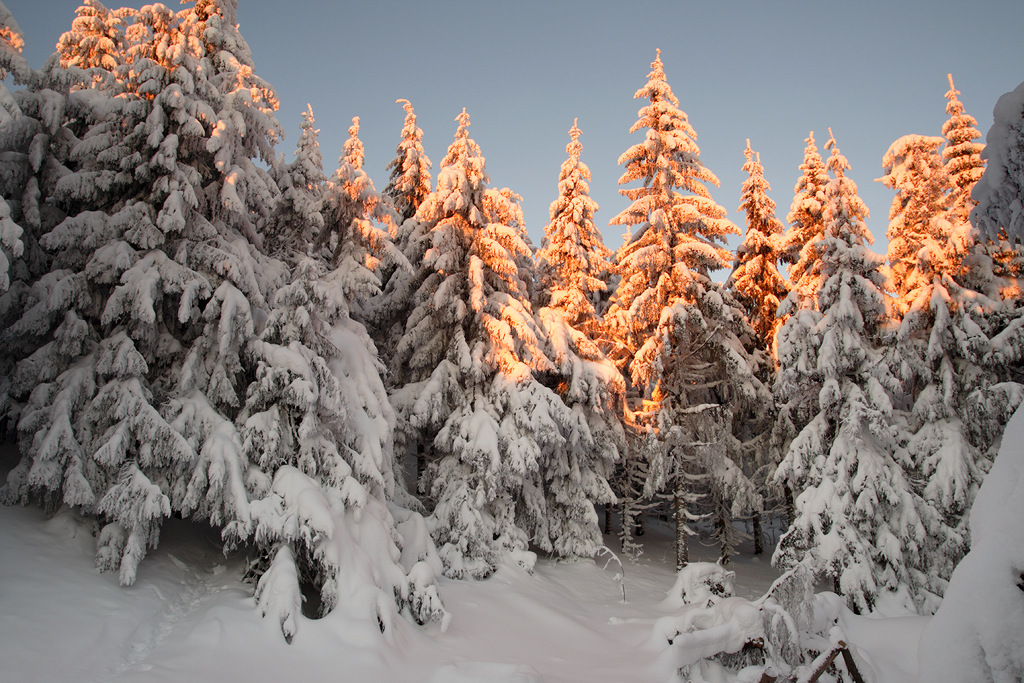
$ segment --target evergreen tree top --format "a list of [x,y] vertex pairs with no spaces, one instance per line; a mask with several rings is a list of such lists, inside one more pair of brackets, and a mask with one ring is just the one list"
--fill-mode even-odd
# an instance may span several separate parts
[[824,187],[828,185],[828,177],[824,162],[816,146],[814,132],[810,131],[808,136],[805,140],[806,144],[803,163],[798,167],[802,173],[794,188],[795,197],[786,220],[795,227],[807,227],[807,214],[821,213]]
[[[951,146],[945,154],[946,158],[956,155],[958,151],[957,146],[967,141],[971,141],[981,138],[981,133],[977,129],[978,121],[972,116],[965,113],[965,108],[959,99],[960,91],[955,88],[952,75],[948,74],[950,90],[946,92],[945,96],[948,101],[945,112],[951,117],[943,126],[942,131]],[[984,146],[980,144],[972,144],[969,148],[973,152],[980,153]]]
[[550,290],[551,299],[550,306],[565,311],[569,322],[575,326],[585,325],[598,319],[591,296],[608,288],[603,278],[611,269],[608,259],[610,254],[593,222],[598,205],[589,195],[588,180],[591,176],[589,168],[579,160],[583,145],[578,141],[581,134],[577,118],[569,132],[570,141],[566,147],[568,159],[562,164],[559,177],[559,196],[550,206],[550,223],[545,227],[542,245],[536,256],[542,284]]
[[570,143],[567,145],[566,150],[572,160],[578,160],[582,149],[582,144],[578,141],[582,131],[578,128],[578,118],[574,118],[574,123],[569,132],[570,138]]
[[454,139],[441,162],[441,167],[447,167],[455,165],[473,157],[481,157],[481,151],[479,146],[469,135],[470,117],[464,108],[455,120],[458,124]]
[[887,235],[891,241],[909,232],[927,232],[927,222],[943,214],[947,207],[947,195],[950,189],[950,180],[938,152],[944,141],[942,137],[911,134],[903,136],[892,143],[883,158],[884,175],[876,180],[897,191],[889,212],[890,225]]
[[57,49],[60,56],[60,63],[63,68],[75,67],[83,69],[92,69],[96,68],[111,72],[115,71],[122,62],[126,44],[124,30],[124,18],[131,10],[111,11],[97,0],[83,0],[82,5],[78,7],[70,30],[61,35],[57,44]]
[[717,177],[700,162],[700,150],[696,143],[696,133],[689,122],[687,114],[678,108],[679,102],[667,82],[658,49],[656,61],[652,62],[647,84],[635,93],[634,99],[646,99],[650,102],[639,110],[637,120],[630,129],[631,134],[645,128],[650,130],[644,141],[632,146],[619,157],[618,163],[627,167],[618,182],[620,186],[643,178],[642,188],[621,189],[620,193],[634,202],[634,206],[612,219],[611,224],[635,224],[639,222],[634,215],[637,200],[653,195],[669,195],[676,188],[692,193],[705,200],[710,200],[710,193],[704,183],[720,186]]
[[320,130],[315,127],[315,118],[311,106],[311,104],[307,103],[307,110],[301,113],[302,117],[300,139],[297,145],[297,152],[301,149],[303,154],[314,165],[322,168],[322,155],[319,147],[318,138]]
[[825,195],[829,180],[826,168],[815,142],[814,132],[810,131],[807,138],[803,162],[799,167],[802,173],[794,188],[794,197],[786,220],[791,226],[782,239],[782,259],[791,265],[788,275],[797,297],[805,301],[812,300],[816,290],[815,276],[812,272],[818,257],[816,245],[824,235],[825,225],[823,214],[826,200]]
[[981,155],[984,145],[975,141],[981,138],[981,134],[977,127],[977,119],[967,114],[959,98],[960,92],[954,87],[952,75],[948,74],[950,89],[945,96],[948,101],[946,108],[949,119],[943,124],[942,132],[945,137],[946,146],[942,154],[947,169],[959,193],[952,209],[954,218],[964,222],[967,220],[970,210],[975,204],[970,197],[971,191],[984,172],[985,162]]
[[779,234],[784,230],[780,221],[775,216],[776,204],[767,194],[771,187],[764,175],[764,169],[761,163],[759,154],[752,150],[749,137],[744,154],[746,161],[741,169],[748,174],[742,186],[740,210],[746,212],[748,219],[748,231],[756,230],[767,236]]
[[[667,81],[663,63],[660,56],[661,52],[660,47],[656,52],[656,60],[651,63],[651,71],[648,75],[648,83],[634,94],[634,99],[646,98],[653,103],[663,101],[670,102],[672,106],[678,107],[679,101],[673,93]],[[630,132],[638,131],[640,126],[635,126]],[[691,128],[690,134],[696,137]]]
[[841,154],[831,129],[829,128],[830,138],[825,148],[832,151],[825,168],[833,174],[833,179],[829,184],[827,192],[828,201],[825,212],[826,222],[826,237],[839,237],[852,244],[859,239],[870,245],[873,241],[873,237],[867,227],[866,220],[869,216],[869,210],[858,195],[856,183],[844,174],[851,168],[846,157]]
[[0,2],[0,80],[5,79],[9,73],[13,74],[15,83],[26,83],[30,75],[31,70],[22,54],[24,46],[24,35],[13,14]]
[[801,250],[820,237],[824,230],[822,219],[822,212],[824,208],[824,193],[829,180],[825,165],[815,143],[814,132],[811,130],[807,138],[803,162],[799,167],[802,173],[794,188],[794,197],[786,220],[792,228],[786,236],[784,257],[790,263],[799,265],[796,269],[796,273],[791,272],[791,278],[797,278],[807,267],[803,264],[798,264],[801,259]]
[[409,137],[417,141],[422,140],[422,130],[416,124],[416,115],[409,99],[399,98],[395,102],[403,105],[403,109],[406,113],[404,124],[403,132],[406,130],[410,131]]
[[414,215],[431,190],[430,161],[422,146],[423,131],[417,126],[415,113],[410,101],[398,98],[397,103],[401,103],[406,114],[395,158],[386,166],[390,173],[389,181],[383,193],[390,198],[401,223]]
[[566,151],[569,156],[560,168],[559,183],[560,198],[551,204],[549,208],[549,215],[553,222],[558,214],[568,208],[566,202],[572,202],[571,197],[578,195],[587,196],[586,206],[580,205],[577,210],[588,209],[589,213],[584,219],[589,220],[598,209],[596,202],[589,198],[589,186],[587,182],[591,177],[590,169],[586,164],[580,161],[580,155],[582,151],[582,144],[579,140],[582,132],[578,126],[578,119],[574,119],[573,127],[569,130],[570,140],[566,147]]
[[344,153],[341,162],[350,164],[356,170],[361,170],[365,157],[364,147],[358,136],[360,125],[360,118],[356,115],[352,120],[352,125],[348,128],[349,137],[344,144]]
[[627,168],[619,180],[620,185],[642,180],[639,187],[619,190],[633,203],[609,222],[613,225],[644,225],[633,238],[628,239],[619,260],[640,247],[633,243],[642,240],[686,243],[669,248],[676,251],[670,262],[684,262],[687,267],[704,273],[727,266],[732,257],[726,250],[713,243],[725,241],[725,235],[739,233],[738,229],[727,218],[726,210],[712,200],[705,183],[719,184],[716,176],[701,163],[699,149],[695,141],[696,135],[665,80],[659,51],[646,86],[637,91],[634,98],[648,98],[649,104],[640,109],[631,133],[644,128],[649,129],[643,141],[630,147],[618,160]]
[[775,215],[776,204],[766,195],[770,187],[764,176],[759,156],[753,151],[748,138],[743,169],[749,175],[743,184],[740,209],[747,213],[747,230],[744,240],[737,248],[734,268],[725,287],[736,293],[757,336],[759,348],[771,349],[773,335],[780,323],[777,313],[780,302],[787,293],[786,282],[778,270],[780,240],[783,227]]
[[934,136],[906,135],[893,142],[883,158],[884,175],[876,180],[897,191],[889,210],[888,249],[890,286],[897,298],[897,304],[904,312],[911,303],[908,297],[916,286],[914,282],[922,266],[922,246],[929,244],[928,260],[932,258],[949,238],[948,230],[936,224],[941,220],[944,224],[952,184],[938,150],[944,142],[943,138]]

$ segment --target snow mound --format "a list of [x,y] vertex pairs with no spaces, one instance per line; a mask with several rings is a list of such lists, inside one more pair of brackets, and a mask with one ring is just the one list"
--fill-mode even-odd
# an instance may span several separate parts
[[690,562],[677,573],[675,583],[668,593],[667,603],[672,603],[674,607],[693,604],[707,604],[716,602],[720,599],[735,595],[735,572],[726,569],[718,563],[704,562]]
[[1024,424],[1024,408],[1019,408],[1008,423],[998,457],[980,490],[970,516],[972,538],[971,549],[953,573],[941,607],[923,633],[918,653],[921,681],[979,681],[1007,682],[1024,680],[1024,523]]
[[543,679],[532,666],[522,665],[482,662],[460,662],[441,666],[427,679],[425,683],[543,683]]

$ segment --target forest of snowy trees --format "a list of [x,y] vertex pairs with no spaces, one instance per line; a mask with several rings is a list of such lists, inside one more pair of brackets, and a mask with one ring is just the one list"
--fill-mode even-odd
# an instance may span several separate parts
[[[786,526],[771,562],[829,584],[853,611],[871,611],[883,595],[925,615],[937,611],[954,568],[970,548],[968,511],[998,449],[1004,425],[1024,397],[1024,320],[1019,243],[1024,237],[1023,94],[1002,101],[986,148],[950,77],[943,130],[898,138],[881,160],[881,183],[893,190],[886,255],[876,253],[852,171],[830,129],[822,153],[811,131],[785,220],[769,194],[760,157],[747,139],[740,207],[748,219],[742,229],[728,220],[715,174],[703,165],[694,130],[669,84],[659,51],[637,99],[637,120],[623,136],[620,185],[629,207],[607,221],[627,231],[617,250],[603,243],[578,123],[573,121],[541,245],[530,244],[517,192],[492,183],[465,109],[455,117],[453,141],[436,167],[425,154],[413,104],[398,100],[407,115],[382,189],[367,175],[356,117],[334,171],[325,172],[313,110],[306,109],[291,162],[283,154],[274,88],[257,75],[231,0],[198,0],[175,12],[160,4],[116,10],[86,0],[48,63],[34,68],[21,55],[24,38],[13,16],[0,4],[0,86],[0,426],[21,454],[0,492],[3,502],[70,507],[98,521],[97,564],[130,585],[168,516],[205,521],[219,529],[226,549],[247,550],[258,608],[293,638],[301,611],[343,611],[384,631],[395,618],[447,624],[437,577],[484,579],[507,561],[531,568],[539,552],[558,558],[591,557],[615,528],[625,556],[640,556],[645,521],[658,514],[675,525],[677,570],[689,563],[688,538],[715,538],[725,565],[751,530],[754,552],[764,553],[766,519]],[[734,254],[725,240],[743,235]]]

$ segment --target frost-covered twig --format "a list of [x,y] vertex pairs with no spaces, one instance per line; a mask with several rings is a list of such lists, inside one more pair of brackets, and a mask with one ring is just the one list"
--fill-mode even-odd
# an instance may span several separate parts
[[619,570],[614,577],[620,588],[622,595],[622,601],[624,604],[627,602],[624,581],[624,571],[623,566],[619,558],[611,549],[603,545],[595,549],[594,556],[595,561],[599,558],[603,556],[607,557],[601,570],[606,570],[609,564],[613,561],[618,564]]

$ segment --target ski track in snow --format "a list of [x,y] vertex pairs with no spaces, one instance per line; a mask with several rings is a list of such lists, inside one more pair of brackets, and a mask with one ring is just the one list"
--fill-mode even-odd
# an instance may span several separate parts
[[210,580],[218,574],[217,567],[196,569],[169,553],[168,558],[183,575],[180,581],[180,592],[168,598],[156,584],[149,587],[164,604],[150,622],[143,622],[134,630],[130,637],[120,648],[121,659],[92,681],[96,683],[105,683],[133,670],[146,672],[150,667],[144,662],[162,645],[178,626],[222,588],[211,584]]

